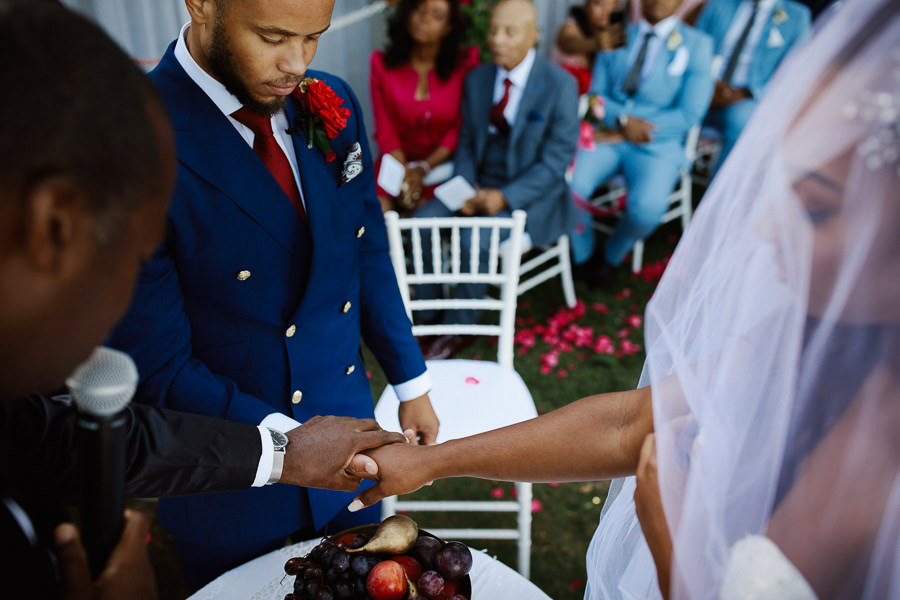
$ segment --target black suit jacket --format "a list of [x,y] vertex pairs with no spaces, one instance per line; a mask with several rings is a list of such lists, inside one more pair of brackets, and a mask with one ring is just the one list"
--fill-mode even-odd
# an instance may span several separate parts
[[[77,503],[81,492],[79,473],[83,461],[77,450],[74,406],[42,396],[33,396],[25,399],[0,402],[0,534],[6,558],[0,561],[0,587],[3,597],[21,597],[50,598],[59,595],[58,576],[51,550],[53,528],[65,518],[63,505]],[[127,408],[126,494],[131,497],[151,497],[244,489],[250,486],[255,476],[261,451],[261,439],[255,426],[133,404]]]

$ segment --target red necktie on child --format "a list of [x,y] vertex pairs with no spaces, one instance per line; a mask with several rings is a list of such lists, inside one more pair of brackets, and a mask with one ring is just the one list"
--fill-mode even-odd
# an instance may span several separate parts
[[271,118],[251,111],[244,106],[230,115],[235,119],[252,130],[254,134],[253,147],[254,152],[270,172],[302,218],[305,222],[307,217],[297,183],[287,157],[275,139],[271,125]]
[[503,113],[508,104],[510,89],[512,85],[512,81],[507,77],[504,81],[504,92],[502,97],[497,104],[493,105],[490,112],[490,123],[494,125],[501,133],[505,134],[509,132],[510,127]]

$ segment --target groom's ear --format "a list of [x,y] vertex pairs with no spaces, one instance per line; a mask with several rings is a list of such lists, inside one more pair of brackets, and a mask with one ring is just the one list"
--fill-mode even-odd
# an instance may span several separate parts
[[192,23],[196,25],[212,27],[215,22],[217,12],[225,9],[231,0],[185,0],[185,4],[191,18]]

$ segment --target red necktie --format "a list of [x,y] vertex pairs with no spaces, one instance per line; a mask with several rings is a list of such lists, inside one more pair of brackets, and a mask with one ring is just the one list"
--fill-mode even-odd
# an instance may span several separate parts
[[253,150],[270,172],[302,218],[305,222],[307,217],[297,183],[287,157],[275,139],[271,125],[270,117],[255,113],[244,107],[231,114],[231,116],[254,132]]
[[512,82],[508,77],[504,81],[504,92],[502,97],[498,103],[493,105],[490,112],[490,123],[496,127],[501,133],[505,134],[509,132],[510,128],[509,124],[503,114],[509,100],[509,95]]

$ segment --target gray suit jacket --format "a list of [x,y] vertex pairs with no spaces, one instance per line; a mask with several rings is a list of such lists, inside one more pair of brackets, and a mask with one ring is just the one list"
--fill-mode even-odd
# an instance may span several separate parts
[[[572,76],[543,57],[537,55],[511,129],[506,165],[510,182],[502,190],[511,209],[524,209],[527,213],[526,227],[535,246],[547,245],[574,227],[576,212],[565,178],[565,172],[574,155],[579,130],[577,84]],[[455,171],[476,185],[479,166],[485,155],[490,113],[497,67],[491,63],[475,68],[467,77],[462,106],[462,124],[455,159]]]

